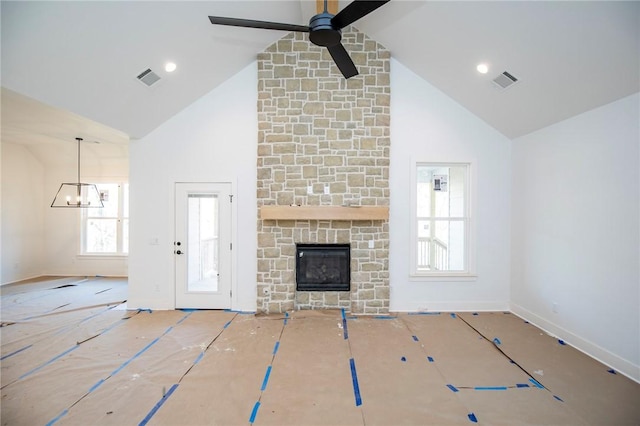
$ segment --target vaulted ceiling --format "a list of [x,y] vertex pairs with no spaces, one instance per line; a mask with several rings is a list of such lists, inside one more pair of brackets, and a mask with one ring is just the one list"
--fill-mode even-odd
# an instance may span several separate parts
[[[77,1],[1,1],[1,26],[2,142],[29,143],[35,153],[42,144],[73,140],[77,136],[114,144],[126,144],[127,138],[140,138],[254,61],[258,52],[287,33],[276,31],[210,25],[208,14],[306,25],[315,12],[315,0],[270,1],[234,1]],[[393,0],[353,25],[389,49],[394,58],[511,139],[640,91],[640,2],[518,1],[503,2],[415,1]],[[505,70],[520,81],[508,89],[499,89],[491,81]],[[148,67],[160,76],[160,81],[149,88],[135,78]],[[166,61],[176,62],[177,70],[171,74],[164,71]],[[477,63],[488,63],[489,72],[483,75],[476,71]],[[340,10],[350,2],[340,1]],[[73,154],[74,144],[66,143]]]

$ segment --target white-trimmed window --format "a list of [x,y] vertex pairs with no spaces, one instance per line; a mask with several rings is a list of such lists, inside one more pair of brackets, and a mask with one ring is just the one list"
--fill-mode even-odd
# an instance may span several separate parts
[[88,255],[127,255],[129,248],[129,205],[128,201],[129,195],[129,183],[120,183],[102,183],[96,184],[104,204],[104,208],[88,208],[82,209],[81,220],[81,254]]
[[411,275],[418,277],[471,277],[475,273],[472,255],[470,188],[471,163],[440,163],[416,162],[414,170],[414,176],[412,188],[413,193],[411,269]]

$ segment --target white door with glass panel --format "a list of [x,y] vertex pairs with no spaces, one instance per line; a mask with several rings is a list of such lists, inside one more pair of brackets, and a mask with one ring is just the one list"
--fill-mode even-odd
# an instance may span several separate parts
[[174,248],[176,267],[176,308],[217,309],[226,309],[231,307],[231,197],[231,183],[176,183],[176,236]]

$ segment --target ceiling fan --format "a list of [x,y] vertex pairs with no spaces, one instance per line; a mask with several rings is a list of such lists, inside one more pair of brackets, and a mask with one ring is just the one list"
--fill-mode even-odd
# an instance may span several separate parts
[[363,0],[355,0],[335,15],[328,12],[327,7],[327,0],[324,0],[324,10],[311,18],[307,26],[235,18],[208,16],[211,24],[296,32],[308,32],[310,41],[317,46],[326,47],[338,68],[343,75],[347,79],[358,74],[358,70],[341,42],[341,29],[351,24],[382,6],[390,0],[371,1]]

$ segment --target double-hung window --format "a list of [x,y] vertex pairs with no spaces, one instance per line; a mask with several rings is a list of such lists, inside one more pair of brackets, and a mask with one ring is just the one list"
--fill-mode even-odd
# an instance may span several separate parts
[[96,184],[104,204],[104,208],[90,208],[82,209],[81,220],[81,254],[92,255],[128,255],[129,241],[128,235],[129,231],[129,184],[122,183],[102,183]]
[[411,275],[428,277],[430,276],[439,277],[471,276],[474,272],[470,256],[471,252],[470,183],[470,163],[415,163],[413,186],[414,211],[412,215],[412,248]]

